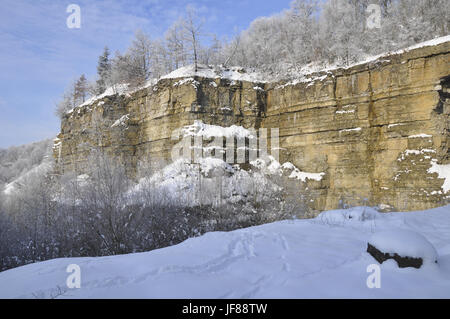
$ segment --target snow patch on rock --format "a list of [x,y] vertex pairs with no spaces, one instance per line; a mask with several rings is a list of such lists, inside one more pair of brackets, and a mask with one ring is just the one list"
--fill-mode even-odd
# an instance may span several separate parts
[[373,234],[369,241],[370,244],[382,252],[390,254],[397,254],[402,257],[422,258],[424,264],[434,264],[438,257],[436,250],[430,242],[421,234],[409,230],[399,229],[392,229],[377,232]]
[[255,132],[240,126],[233,125],[229,127],[225,127],[214,125],[205,124],[201,121],[196,120],[193,125],[185,126],[181,129],[181,134],[184,136],[201,136],[205,138],[220,137],[226,137],[249,138],[256,138]]
[[219,78],[234,81],[243,81],[264,83],[268,82],[264,77],[264,76],[256,72],[249,72],[241,67],[232,67],[228,68],[221,66],[199,65],[196,73],[194,65],[189,65],[180,68],[166,75],[161,77],[161,79],[174,79],[188,77],[199,77],[215,79]]
[[444,183],[442,186],[444,193],[446,193],[450,191],[450,164],[445,165],[441,165],[437,164],[437,160],[435,159],[430,162],[432,166],[428,169],[428,173],[432,174],[433,173],[437,173],[439,177],[439,178],[444,179]]
[[427,135],[429,134],[420,133],[422,134],[411,135],[407,137],[410,138],[430,138],[433,136],[431,135]]
[[127,114],[123,116],[114,122],[111,126],[111,128],[113,128],[119,126],[126,126],[127,124],[128,119],[129,121],[129,114]]
[[340,132],[357,132],[362,130],[362,128],[358,127],[359,128],[345,129],[338,131]]
[[[106,97],[118,94],[121,95],[129,94],[129,85],[127,84],[116,84],[111,87],[107,88],[104,93],[94,96],[87,100],[83,103],[68,111],[67,114],[71,114],[77,109],[81,108],[85,106],[91,105],[97,101]],[[100,102],[99,105],[105,104]]]

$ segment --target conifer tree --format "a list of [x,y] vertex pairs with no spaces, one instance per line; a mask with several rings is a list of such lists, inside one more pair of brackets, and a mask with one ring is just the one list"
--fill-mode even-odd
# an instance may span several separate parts
[[74,89],[74,97],[75,105],[80,104],[85,102],[87,97],[88,87],[87,80],[84,74],[82,75],[81,75],[79,79],[76,81]]
[[102,94],[106,89],[110,79],[111,73],[111,62],[109,58],[110,53],[109,51],[109,47],[105,46],[103,54],[99,57],[97,69],[98,78],[97,83],[97,92],[98,94]]

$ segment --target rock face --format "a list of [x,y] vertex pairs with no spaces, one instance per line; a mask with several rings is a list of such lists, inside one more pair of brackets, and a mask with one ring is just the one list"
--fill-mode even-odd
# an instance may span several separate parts
[[248,128],[279,128],[280,162],[290,161],[303,172],[326,173],[321,181],[309,180],[307,185],[314,197],[311,207],[316,210],[329,210],[345,205],[380,205],[386,210],[419,210],[444,205],[450,201],[450,119],[450,41],[436,45],[424,47],[382,57],[377,60],[352,67],[313,74],[307,79],[285,83],[257,83],[200,77],[160,80],[157,84],[126,95],[112,95],[75,109],[63,119],[60,133],[55,141],[54,155],[62,172],[74,170],[82,173],[92,146],[101,147],[121,160],[131,175],[135,174],[139,161],[149,161],[154,168],[170,161],[172,148],[180,140],[171,138],[175,130],[199,120],[205,123],[223,126],[238,125]]

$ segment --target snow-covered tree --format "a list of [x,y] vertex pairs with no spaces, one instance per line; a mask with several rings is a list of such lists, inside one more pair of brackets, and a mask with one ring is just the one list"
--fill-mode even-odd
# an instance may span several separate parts
[[55,115],[60,118],[64,118],[62,117],[70,110],[74,108],[73,95],[73,93],[67,93],[66,91],[60,101],[57,102],[55,110]]
[[151,54],[152,58],[151,63],[151,78],[157,78],[170,72],[173,70],[171,60],[170,62],[171,57],[167,49],[163,40],[157,40],[153,41]]
[[130,55],[126,54],[122,55],[118,50],[112,60],[111,67],[111,81],[113,84],[117,84],[130,83],[134,76],[134,67]]
[[[97,94],[104,90],[109,84],[125,83],[135,86],[139,86],[151,78],[157,78],[180,67],[193,63],[196,70],[199,63],[208,64],[238,65],[244,67],[256,69],[271,75],[284,77],[298,74],[305,66],[317,69],[328,64],[347,65],[370,56],[408,46],[422,41],[449,34],[449,23],[450,1],[446,0],[293,0],[289,9],[271,16],[258,18],[251,23],[248,29],[238,33],[229,40],[220,40],[213,36],[209,38],[203,28],[202,19],[192,5],[188,6],[185,14],[170,26],[162,39],[152,39],[142,31],[137,31],[134,39],[125,53],[117,53],[111,61],[107,47],[99,58],[98,69]],[[381,21],[380,27],[370,28],[367,23],[370,12],[366,10],[372,4],[380,5]],[[61,105],[68,105],[68,98]],[[74,103],[79,103],[80,97]]]

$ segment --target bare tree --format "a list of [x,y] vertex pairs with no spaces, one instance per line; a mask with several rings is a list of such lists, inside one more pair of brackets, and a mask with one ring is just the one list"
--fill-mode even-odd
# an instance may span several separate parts
[[132,42],[131,46],[128,50],[129,57],[128,62],[131,62],[131,64],[127,66],[132,69],[131,72],[140,83],[142,83],[149,79],[151,74],[151,64],[152,42],[147,34],[145,34],[142,30],[138,30],[135,34],[135,38]]
[[237,52],[240,47],[241,43],[241,35],[239,34],[237,34],[229,45],[225,47],[225,54],[227,57],[227,58],[223,63],[223,64],[225,67],[234,59]]
[[192,6],[187,6],[186,10],[186,14],[183,20],[183,38],[189,45],[192,51],[194,64],[196,73],[198,70],[198,54],[199,44],[200,38],[202,34],[203,23],[197,14],[196,9]]
[[186,49],[185,44],[183,38],[183,20],[179,19],[170,26],[166,33],[165,37],[167,48],[173,62],[173,65],[175,69],[185,65],[186,61]]

